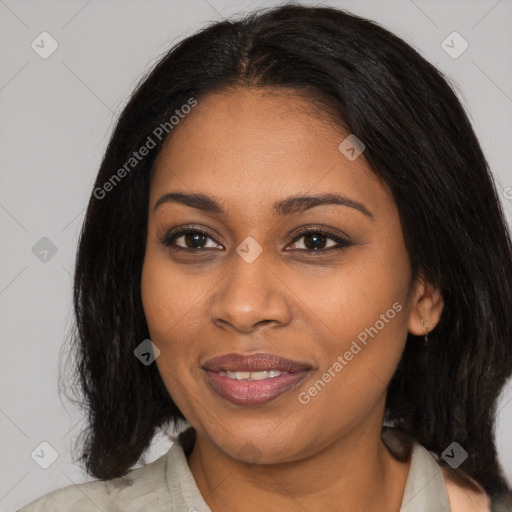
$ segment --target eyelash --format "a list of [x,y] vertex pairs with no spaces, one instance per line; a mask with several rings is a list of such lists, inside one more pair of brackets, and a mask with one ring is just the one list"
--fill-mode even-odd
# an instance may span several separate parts
[[[338,243],[338,245],[324,249],[313,250],[305,249],[294,249],[300,252],[305,252],[313,254],[321,254],[343,249],[344,249],[354,244],[334,233],[324,229],[314,228],[306,228],[299,231],[299,232],[291,243],[295,243],[303,237],[312,234],[320,234]],[[170,231],[167,233],[159,240],[161,244],[173,250],[180,250],[199,253],[210,249],[198,248],[187,248],[178,246],[173,243],[175,239],[187,234],[200,234],[212,239],[215,243],[220,244],[212,236],[209,232],[198,228],[184,227],[176,231]]]

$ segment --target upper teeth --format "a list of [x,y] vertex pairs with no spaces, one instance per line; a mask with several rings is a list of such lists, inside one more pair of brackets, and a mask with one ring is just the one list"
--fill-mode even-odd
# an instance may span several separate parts
[[274,370],[267,371],[257,371],[253,372],[243,371],[239,372],[227,371],[222,371],[218,372],[219,375],[238,380],[249,380],[247,379],[256,380],[261,380],[269,378],[277,377],[277,376],[289,374],[290,372]]

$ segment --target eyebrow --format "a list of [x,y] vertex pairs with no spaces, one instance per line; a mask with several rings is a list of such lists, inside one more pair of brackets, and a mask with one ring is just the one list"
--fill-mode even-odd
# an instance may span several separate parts
[[[275,202],[272,207],[275,214],[280,217],[305,211],[320,205],[339,205],[349,207],[358,210],[366,216],[373,218],[372,214],[363,204],[344,195],[328,193],[309,196],[293,196]],[[160,205],[167,203],[177,203],[194,208],[213,215],[222,216],[226,215],[226,212],[220,203],[214,198],[205,194],[199,193],[188,194],[182,193],[175,192],[165,194],[158,199],[153,209],[154,213]]]

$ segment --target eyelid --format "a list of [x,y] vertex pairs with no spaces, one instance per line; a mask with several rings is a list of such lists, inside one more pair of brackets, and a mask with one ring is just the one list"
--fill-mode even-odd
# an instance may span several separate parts
[[[328,228],[311,225],[307,225],[296,228],[294,237],[288,245],[292,245],[303,237],[313,233],[320,234],[333,241],[338,245],[318,250],[298,249],[284,249],[288,252],[295,252],[313,254],[326,254],[336,250],[347,248],[354,244],[350,241],[350,237],[344,233],[340,234]],[[217,244],[222,245],[207,228],[199,227],[192,225],[184,225],[167,231],[164,236],[159,238],[160,243],[167,247],[177,251],[182,250],[191,253],[203,253],[212,250],[212,248],[186,248],[173,244],[174,240],[183,236],[189,233],[198,233],[204,235]]]
[[328,237],[338,241],[350,243],[350,237],[346,234],[342,232],[337,232],[325,227],[311,225],[307,225],[303,227],[299,227],[297,232],[295,234],[295,238],[291,241],[293,242],[305,235],[312,233],[320,233],[324,235],[328,235]]
[[182,236],[189,232],[202,234],[212,239],[215,243],[220,244],[216,239],[212,232],[206,228],[202,227],[198,227],[194,225],[184,225],[174,228],[166,232],[160,239],[162,243],[166,240],[169,240],[173,238],[179,238],[178,235]]

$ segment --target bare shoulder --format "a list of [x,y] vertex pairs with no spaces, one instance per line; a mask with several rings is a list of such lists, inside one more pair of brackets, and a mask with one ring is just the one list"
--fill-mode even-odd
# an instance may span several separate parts
[[462,486],[453,480],[445,469],[442,468],[444,478],[451,509],[452,512],[489,512],[491,506],[489,497],[483,489],[475,482],[479,489],[479,491],[472,490]]

